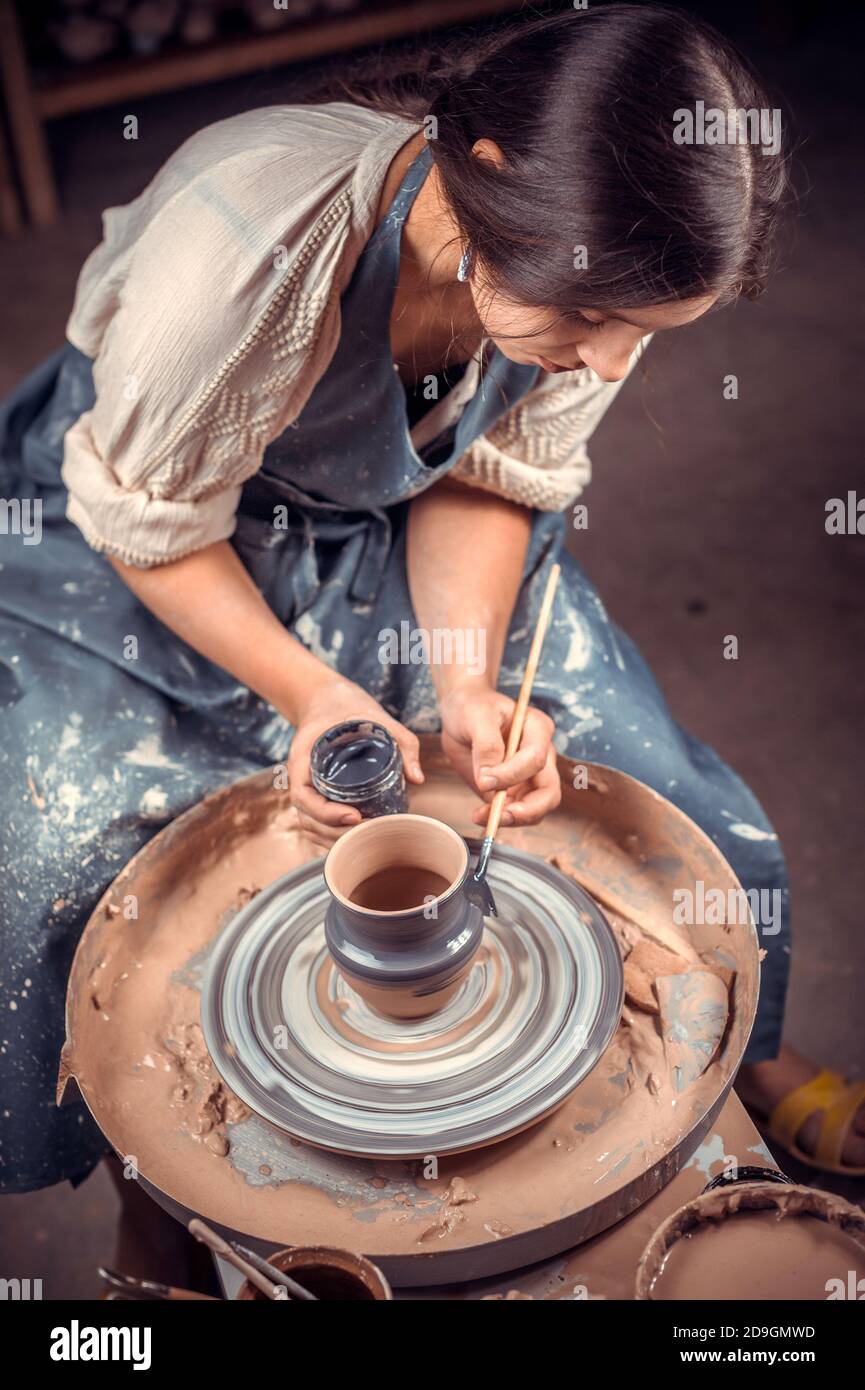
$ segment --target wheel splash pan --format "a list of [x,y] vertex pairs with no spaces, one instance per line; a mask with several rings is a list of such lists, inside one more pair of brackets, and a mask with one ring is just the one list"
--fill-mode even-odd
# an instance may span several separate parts
[[[212,795],[164,829],[127,865],[97,905],[80,940],[70,975],[58,1097],[83,1098],[115,1151],[131,1160],[148,1190],[181,1219],[197,1214],[264,1251],[294,1243],[340,1245],[374,1257],[397,1286],[466,1280],[508,1271],[568,1249],[621,1219],[665,1185],[697,1148],[726,1099],[754,1020],[759,984],[758,944],[754,924],[688,927],[690,943],[700,952],[719,951],[736,971],[728,1026],[712,1065],[684,1094],[646,1110],[646,1071],[624,1028],[618,1029],[598,1064],[556,1111],[513,1137],[427,1165],[331,1154],[281,1133],[255,1115],[228,1126],[230,1153],[221,1158],[188,1129],[174,1099],[176,1085],[167,1038],[198,1026],[201,977],[218,936],[252,894],[324,852],[303,835],[268,769]],[[538,827],[502,833],[503,843],[555,861],[599,903],[617,937],[648,922],[670,922],[676,889],[736,891],[739,882],[715,845],[691,821],[657,793],[622,773],[588,764],[588,786],[573,790],[574,764],[560,758],[563,804]],[[427,782],[412,793],[411,810],[443,819],[467,836],[475,832],[469,817],[476,800],[451,771],[432,736],[420,740]],[[455,1179],[466,1184],[476,1200],[454,1204]],[[129,902],[137,904],[137,917],[123,915]]]

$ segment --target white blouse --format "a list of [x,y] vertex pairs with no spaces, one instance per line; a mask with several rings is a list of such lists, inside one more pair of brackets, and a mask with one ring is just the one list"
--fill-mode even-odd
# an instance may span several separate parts
[[[242,483],[259,469],[265,447],[296,419],[334,353],[340,334],[340,299],[373,228],[387,170],[398,150],[419,128],[411,122],[344,103],[264,108],[212,125],[185,142],[132,204],[105,211],[103,240],[83,266],[66,336],[94,362],[95,406],[80,417],[65,437],[63,475],[69,494],[67,513],[93,547],[143,568],[178,558],[232,534]],[[470,448],[449,475],[535,508],[558,511],[578,496],[591,474],[585,443],[619,387],[586,370],[578,374],[541,375],[535,388]],[[478,386],[480,367],[476,358],[458,385],[411,433],[416,446],[451,413],[458,413]]]

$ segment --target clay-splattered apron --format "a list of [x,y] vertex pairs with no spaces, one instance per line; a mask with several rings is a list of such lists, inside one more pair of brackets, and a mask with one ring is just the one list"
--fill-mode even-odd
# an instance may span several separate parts
[[[0,1189],[20,1191],[87,1175],[106,1145],[83,1106],[55,1108],[54,1095],[68,969],[81,929],[106,885],[151,835],[211,790],[284,757],[292,731],[280,715],[169,632],[135,597],[65,517],[66,494],[60,476],[64,433],[93,402],[91,363],[68,344],[24,382],[0,411],[0,498],[42,502],[41,541],[0,528]],[[404,391],[391,359],[388,321],[398,271],[401,227],[428,167],[427,151],[412,165],[386,217],[369,241],[342,300],[342,334],[338,351],[296,423],[267,448],[261,472],[244,487],[234,545],[278,617],[317,655],[368,689],[391,713],[419,732],[437,728],[434,692],[424,665],[380,663],[378,633],[414,619],[405,572],[406,501],[447,473],[469,444],[532,387],[537,371],[492,352],[480,387],[453,429],[418,455],[409,438]],[[568,555],[534,698],[555,719],[559,750],[626,770],[676,802],[713,837],[747,889],[776,891],[784,910],[779,932],[762,938],[767,953],[758,1022],[749,1057],[773,1056],[780,1034],[789,950],[784,863],[777,840],[753,795],[713,752],[676,726],[646,665],[629,639],[609,622],[598,594]],[[500,688],[516,695],[546,573],[563,540],[564,518],[538,514],[500,678]]]

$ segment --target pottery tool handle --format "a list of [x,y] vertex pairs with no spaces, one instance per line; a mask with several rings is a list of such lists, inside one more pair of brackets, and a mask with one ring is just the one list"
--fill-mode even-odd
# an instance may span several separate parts
[[198,1218],[189,1221],[188,1229],[194,1238],[205,1244],[214,1254],[218,1255],[243,1273],[249,1282],[268,1298],[274,1300],[285,1298],[286,1294],[278,1292],[279,1286],[269,1277],[261,1273],[234,1251],[224,1239]]
[[187,1289],[166,1285],[154,1280],[137,1278],[100,1265],[98,1272],[103,1281],[110,1287],[112,1295],[140,1301],[150,1300],[169,1301],[219,1301],[210,1295]]
[[[561,570],[560,564],[555,563],[550,571],[535,629],[519,693],[506,744],[505,760],[511,758],[519,748],[532,689],[537,670]],[[497,834],[507,797],[507,789],[502,789],[494,795],[485,830],[485,839],[492,841]]]
[[168,1286],[166,1294],[162,1296],[165,1301],[219,1301],[209,1295],[203,1294],[198,1292],[172,1286]]

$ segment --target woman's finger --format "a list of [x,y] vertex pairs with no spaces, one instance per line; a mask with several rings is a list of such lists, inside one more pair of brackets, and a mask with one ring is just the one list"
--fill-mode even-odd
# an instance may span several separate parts
[[[522,796],[531,789],[532,781],[522,781],[514,786],[506,789],[506,805],[510,805],[511,801],[522,799]],[[498,794],[494,791],[480,793],[488,808],[493,799]]]
[[518,797],[506,804],[514,825],[524,825],[535,824],[557,807],[561,800],[561,783],[556,764],[555,751],[551,748],[543,769],[535,777],[531,785],[520,793]]
[[297,824],[306,834],[325,849],[329,849],[349,827],[331,827],[325,826],[302,813],[297,812]]
[[[473,823],[485,827],[489,818],[490,807],[487,803],[477,807],[472,814],[472,819]],[[506,803],[501,816],[500,823],[500,827],[507,827],[514,823],[513,818]]]
[[502,731],[502,712],[493,702],[474,706],[467,720],[467,731],[471,740],[472,771],[475,783],[482,792],[495,789],[495,781],[490,777],[488,769],[501,763],[505,749]]
[[[522,801],[532,788],[532,782],[525,781],[512,788],[507,789],[501,825],[514,824],[510,811],[511,803]],[[483,824],[487,822],[491,807],[491,803],[496,793],[492,792],[484,795],[485,805],[477,808],[472,817],[476,823]]]
[[544,766],[549,742],[528,742],[524,740],[519,750],[509,759],[489,769],[490,773],[495,780],[495,790],[515,787],[522,782],[532,779]]
[[520,782],[533,778],[543,768],[550,748],[554,727],[553,721],[538,708],[528,707],[518,750],[513,756],[488,769],[495,782],[495,789],[514,787]]
[[408,779],[416,784],[425,781],[420,761],[420,746],[418,737],[404,726],[395,721],[389,721],[386,726],[396,740],[402,757],[405,774]]
[[356,808],[328,800],[317,792],[310,783],[296,782],[292,779],[290,783],[292,801],[298,811],[325,826],[346,828],[360,822],[361,817]]

